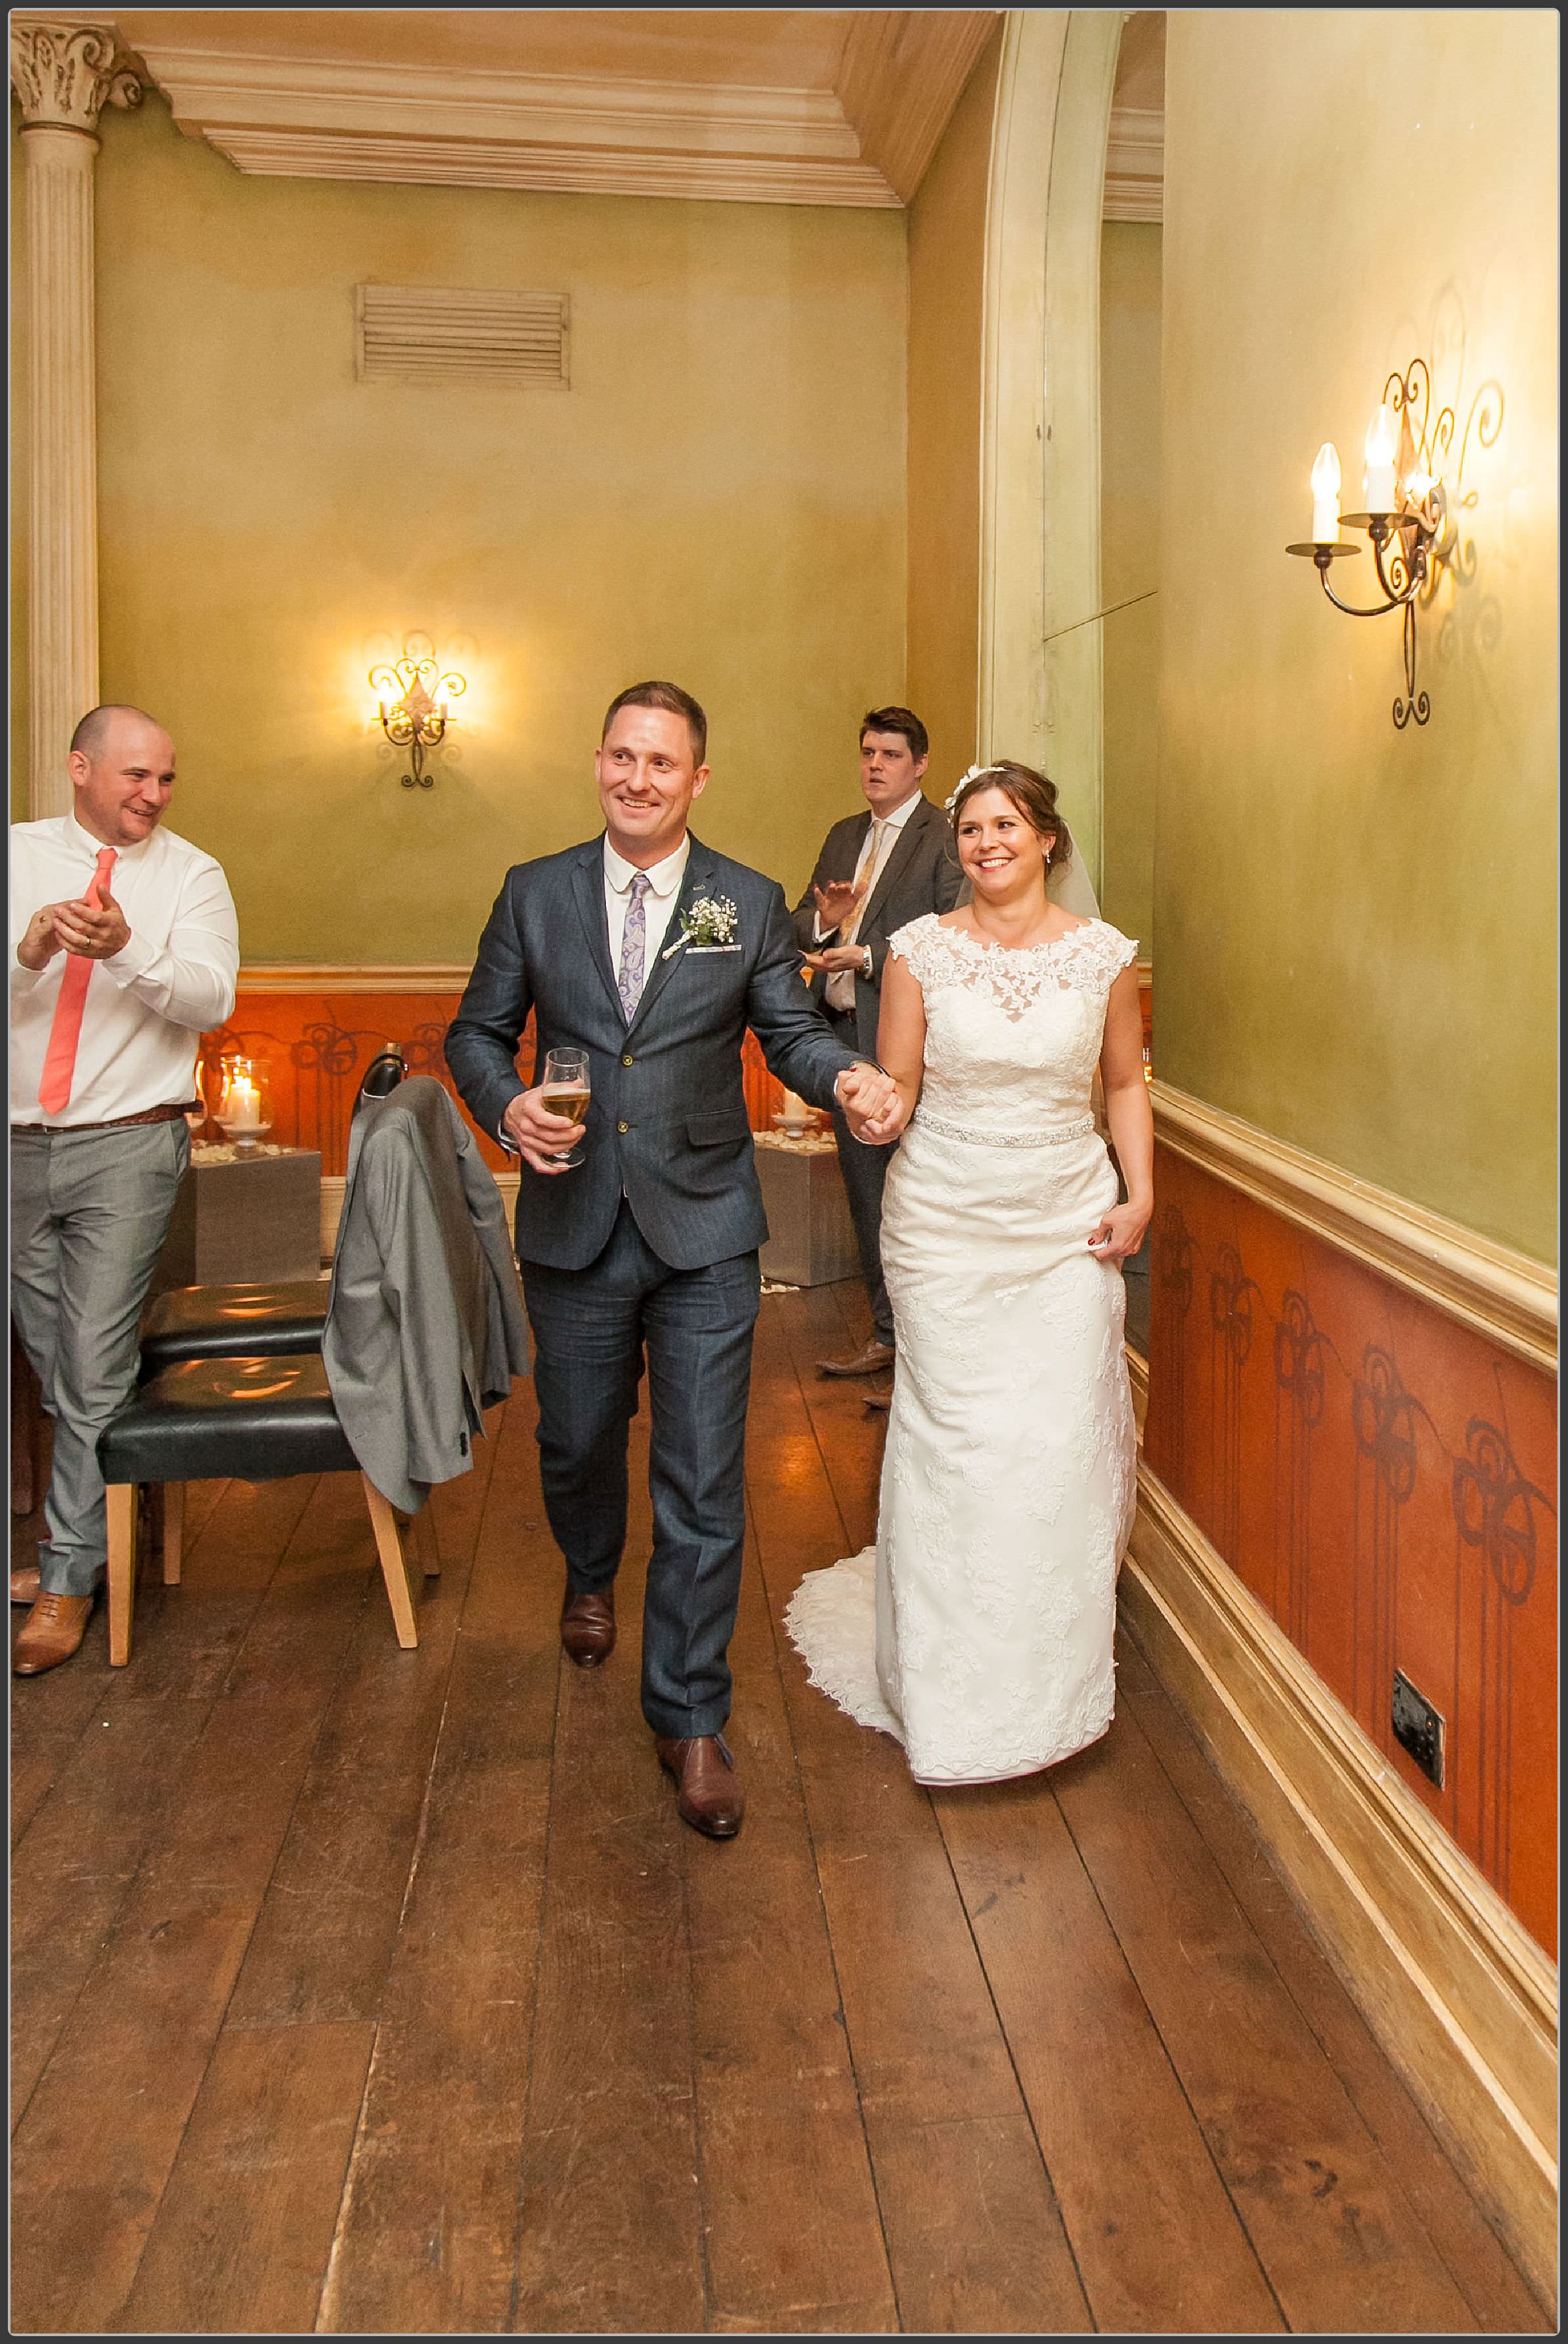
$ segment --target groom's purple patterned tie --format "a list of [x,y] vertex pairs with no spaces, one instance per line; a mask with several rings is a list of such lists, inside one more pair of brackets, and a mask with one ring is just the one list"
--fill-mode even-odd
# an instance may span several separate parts
[[617,987],[628,1026],[634,1017],[643,987],[646,940],[645,897],[651,884],[647,874],[638,871],[632,880],[629,902],[623,931]]

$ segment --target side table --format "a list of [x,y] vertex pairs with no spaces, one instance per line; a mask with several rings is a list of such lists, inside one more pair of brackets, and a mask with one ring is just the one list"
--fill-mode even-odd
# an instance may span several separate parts
[[149,1291],[149,1298],[174,1287],[313,1278],[320,1273],[320,1152],[268,1146],[243,1154],[229,1146],[196,1146],[177,1194],[170,1225]]
[[753,1133],[757,1169],[770,1233],[759,1257],[763,1277],[779,1283],[809,1287],[859,1275],[859,1251],[832,1136],[825,1133],[793,1138],[773,1131]]

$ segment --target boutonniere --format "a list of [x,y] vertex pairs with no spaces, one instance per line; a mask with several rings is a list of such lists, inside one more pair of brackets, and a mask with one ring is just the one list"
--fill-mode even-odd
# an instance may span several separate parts
[[666,960],[686,946],[709,947],[731,945],[734,939],[738,915],[736,904],[728,898],[699,897],[682,914],[681,931],[675,943],[666,948],[660,957]]

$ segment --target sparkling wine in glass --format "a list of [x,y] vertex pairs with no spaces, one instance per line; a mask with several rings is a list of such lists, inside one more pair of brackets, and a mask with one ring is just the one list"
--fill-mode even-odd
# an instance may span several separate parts
[[[580,1127],[586,1122],[591,1094],[588,1056],[585,1051],[575,1049],[553,1049],[548,1053],[541,1085],[541,1105],[548,1113],[569,1119]],[[576,1168],[583,1160],[578,1143],[557,1158],[565,1168]]]

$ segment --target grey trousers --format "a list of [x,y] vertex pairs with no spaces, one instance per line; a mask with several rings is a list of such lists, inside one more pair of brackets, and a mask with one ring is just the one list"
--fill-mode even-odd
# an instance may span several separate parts
[[188,1128],[180,1121],[99,1131],[13,1131],[11,1137],[11,1304],[13,1319],[42,1386],[44,1405],[54,1424],[53,1466],[45,1504],[46,1543],[40,1547],[41,1587],[47,1592],[90,1595],[106,1561],[106,1503],[95,1448],[102,1428],[135,1386],[138,1369],[140,1314],[190,1151]]

